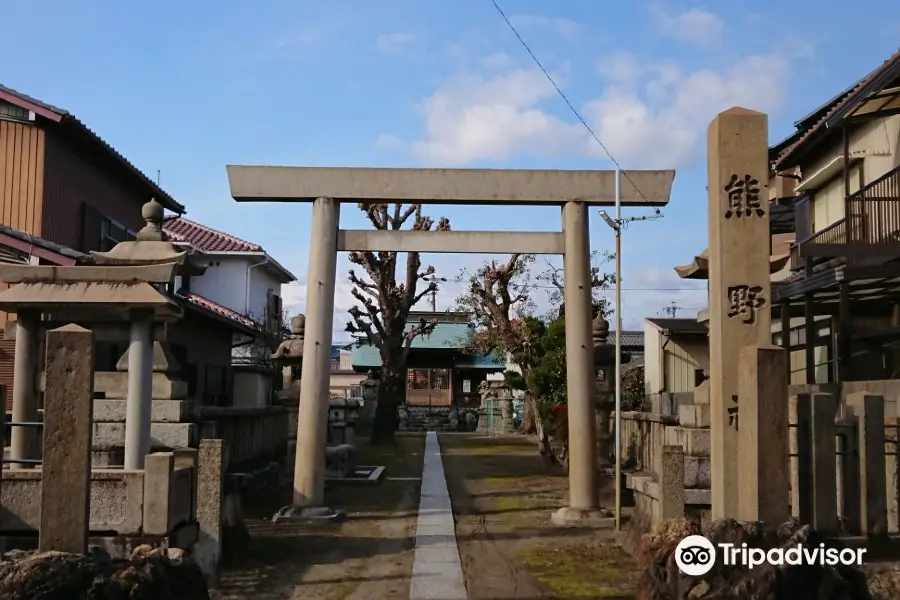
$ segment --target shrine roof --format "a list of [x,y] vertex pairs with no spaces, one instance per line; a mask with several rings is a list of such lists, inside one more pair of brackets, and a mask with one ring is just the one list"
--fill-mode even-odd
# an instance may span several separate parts
[[[461,351],[471,337],[474,329],[466,323],[443,323],[439,322],[429,336],[418,336],[411,342],[411,351]],[[377,367],[381,365],[381,360],[379,350],[364,340],[354,345],[352,352],[352,363],[355,368],[362,368]],[[490,356],[486,357],[473,356],[462,362],[458,361],[458,365],[467,368],[486,368],[501,369],[505,368],[505,362]],[[417,324],[409,323],[406,328],[407,333]]]

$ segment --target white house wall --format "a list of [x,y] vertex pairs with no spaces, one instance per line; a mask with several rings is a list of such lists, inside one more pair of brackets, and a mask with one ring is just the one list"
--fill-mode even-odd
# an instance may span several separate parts
[[661,390],[664,384],[662,380],[662,350],[661,352],[662,338],[661,332],[656,326],[645,320],[644,325],[644,345],[645,349],[644,362],[644,371],[645,393],[647,395],[655,394]]
[[[900,164],[900,153],[897,148],[900,143],[900,115],[870,121],[850,131],[849,142],[851,156],[863,157],[862,163],[851,171],[851,194],[868,183],[877,179]],[[813,230],[818,231],[844,217],[844,200],[843,177],[840,173],[816,190],[813,202],[814,225]],[[839,138],[815,154],[818,158],[803,165],[802,171],[806,177],[813,175],[843,153],[843,143]]]
[[[281,296],[281,284],[271,273],[268,269],[258,266],[250,270],[250,295],[249,312],[261,320],[266,311],[268,299],[268,294],[270,290],[276,295]],[[247,264],[255,264],[254,262],[247,261]]]
[[247,269],[248,261],[241,257],[216,257],[210,261],[206,270],[202,276],[191,278],[191,291],[212,301],[242,314],[245,312],[246,296]]

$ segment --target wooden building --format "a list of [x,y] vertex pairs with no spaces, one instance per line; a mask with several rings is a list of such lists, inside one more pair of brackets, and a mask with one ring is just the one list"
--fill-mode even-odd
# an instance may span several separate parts
[[[407,362],[406,404],[412,406],[459,406],[468,407],[480,405],[479,385],[490,373],[503,372],[506,368],[505,362],[490,356],[476,356],[466,353],[463,349],[475,331],[464,313],[420,312],[410,312],[407,328],[411,329],[422,318],[428,320],[437,319],[438,323],[430,335],[416,337],[412,342]],[[380,350],[364,341],[358,341],[353,345],[352,356],[353,369],[358,372],[378,371],[381,366]]]
[[791,195],[775,199],[776,203],[792,212],[796,241],[790,248],[790,276],[773,283],[772,298],[780,323],[775,341],[793,350],[793,383],[814,383],[890,379],[900,373],[900,177],[900,51],[864,77],[797,123],[797,132],[771,150],[774,173],[800,173]]
[[[120,241],[131,239],[142,226],[141,206],[153,197],[167,209],[180,214],[184,212],[183,207],[88,127],[69,112],[11,89],[0,84],[0,224],[29,238],[83,253],[95,250],[107,250]],[[14,343],[2,337],[9,315],[0,311],[0,357],[13,355]],[[11,390],[12,361],[0,360],[0,383]],[[33,257],[47,249],[36,247],[26,255]],[[7,250],[15,250],[16,243],[3,244]]]

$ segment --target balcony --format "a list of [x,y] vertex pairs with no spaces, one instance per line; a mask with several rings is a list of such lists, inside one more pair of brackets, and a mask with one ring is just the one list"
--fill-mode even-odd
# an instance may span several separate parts
[[813,265],[835,258],[844,258],[849,263],[867,262],[872,263],[900,257],[900,166],[872,182],[847,198],[845,217],[791,246],[791,271],[802,271],[809,259]]

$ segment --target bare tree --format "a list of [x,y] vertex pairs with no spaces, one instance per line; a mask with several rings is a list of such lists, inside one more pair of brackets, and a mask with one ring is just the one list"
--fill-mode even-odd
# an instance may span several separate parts
[[[531,267],[535,260],[534,255],[522,254],[512,254],[504,264],[491,260],[473,274],[462,271],[456,281],[468,283],[468,289],[457,301],[458,310],[466,312],[474,322],[476,330],[469,344],[471,351],[487,354],[491,352],[505,356],[515,355],[524,380],[528,379],[531,367],[529,348],[530,339],[524,318],[532,314],[535,308]],[[525,412],[520,433],[536,433],[543,439],[543,432],[535,401],[532,395],[526,391]]]
[[[591,252],[591,282],[592,296],[595,312],[598,311],[606,317],[612,314],[613,310],[608,300],[600,292],[608,289],[615,284],[615,274],[604,272],[600,266],[606,264],[615,259],[612,253],[595,250]],[[549,295],[550,303],[557,308],[563,306],[565,301],[563,268],[555,265],[547,259],[544,270],[535,276],[535,280],[539,281],[549,286],[552,290]]]
[[[406,253],[405,282],[397,282],[398,252],[350,252],[350,261],[364,270],[362,277],[350,269],[349,278],[354,287],[351,294],[360,303],[349,310],[352,320],[347,325],[347,332],[363,334],[370,344],[379,349],[382,363],[379,380],[379,398],[373,425],[372,444],[393,443],[397,422],[397,409],[405,400],[406,361],[412,341],[418,336],[430,333],[436,325],[436,319],[429,322],[424,319],[408,329],[407,324],[410,311],[424,297],[437,289],[437,280],[432,280],[419,292],[418,283],[435,273],[433,267],[422,268],[419,252]],[[364,211],[375,230],[400,230],[412,218],[412,231],[450,231],[450,224],[447,218],[441,217],[435,226],[433,219],[422,215],[422,206],[418,204],[390,204],[359,204],[360,209]]]

